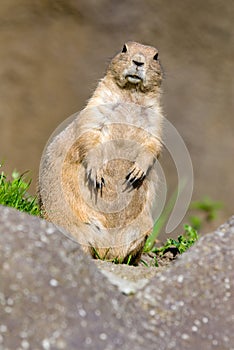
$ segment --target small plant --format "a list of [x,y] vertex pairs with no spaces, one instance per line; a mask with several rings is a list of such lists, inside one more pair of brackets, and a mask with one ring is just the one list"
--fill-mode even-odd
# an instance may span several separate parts
[[156,247],[152,249],[152,252],[157,254],[157,255],[161,256],[167,252],[167,251],[173,249],[171,248],[176,248],[179,254],[183,253],[188,249],[197,241],[199,237],[197,232],[194,228],[187,224],[183,226],[185,231],[183,235],[178,236],[177,240],[169,238],[163,246],[158,248]]
[[[92,255],[95,259],[100,260],[101,260],[114,263],[115,264],[122,264],[123,262],[122,260],[116,257],[117,258],[111,259],[107,259],[107,255],[110,249],[110,248],[107,249],[103,257],[100,256],[100,255],[94,246],[91,245]],[[131,254],[128,258],[128,260],[127,264],[129,265],[131,260]]]
[[40,215],[39,205],[36,198],[28,194],[28,190],[32,180],[28,180],[26,176],[26,172],[20,175],[18,172],[14,171],[12,174],[12,179],[7,181],[7,177],[3,171],[0,174],[0,204],[7,206],[13,207],[21,211],[27,212],[32,215]]
[[132,257],[132,255],[130,255],[129,254],[128,259],[126,263],[128,265],[132,264],[131,263]]
[[149,267],[149,266],[145,260],[143,259],[140,260],[140,261],[144,266]]
[[[197,231],[199,231],[204,223],[205,222],[210,222],[216,219],[218,210],[222,209],[222,203],[214,201],[207,197],[205,197],[200,201],[191,202],[190,209],[195,210],[199,213],[196,215],[190,216],[189,221],[190,225],[185,225],[185,234],[178,237],[177,241],[173,239],[169,238],[166,243],[162,248],[163,252],[165,246],[174,246],[178,248],[179,253],[183,253],[183,247],[187,250],[191,242],[191,246],[198,237]],[[168,219],[176,200],[177,194],[176,190],[171,197],[162,214],[156,222],[154,226],[153,231],[147,240],[144,248],[144,252],[154,251],[154,247],[156,239],[160,233],[164,225]]]

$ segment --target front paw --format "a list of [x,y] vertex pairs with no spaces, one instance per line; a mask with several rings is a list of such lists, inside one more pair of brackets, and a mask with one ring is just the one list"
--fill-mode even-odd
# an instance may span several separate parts
[[99,168],[95,166],[89,165],[91,166],[87,166],[86,171],[86,176],[88,183],[89,186],[92,190],[92,188],[98,191],[99,190],[103,191],[102,190],[103,186],[105,186],[104,174],[104,170],[103,168]]
[[126,177],[127,182],[135,188],[138,188],[142,183],[146,176],[146,171],[141,168],[137,163],[134,163]]

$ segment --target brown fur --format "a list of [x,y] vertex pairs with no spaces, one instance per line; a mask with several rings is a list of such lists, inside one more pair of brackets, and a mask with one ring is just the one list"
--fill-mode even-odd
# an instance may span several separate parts
[[98,255],[103,258],[110,259],[116,258],[125,261],[131,254],[133,262],[139,259],[146,239],[153,225],[152,208],[156,195],[156,176],[154,165],[161,151],[161,130],[162,116],[160,104],[162,73],[155,48],[129,41],[124,47],[122,52],[115,56],[107,69],[106,76],[102,79],[86,107],[68,126],[54,138],[47,148],[42,158],[39,185],[39,191],[46,218],[59,225],[72,234],[87,252],[94,256]]

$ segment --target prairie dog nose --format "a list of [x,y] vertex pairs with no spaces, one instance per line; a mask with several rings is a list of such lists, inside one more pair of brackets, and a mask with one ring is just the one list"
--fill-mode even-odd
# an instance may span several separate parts
[[132,60],[132,61],[135,65],[139,67],[144,65],[145,63],[145,57],[143,55],[139,54],[135,55]]

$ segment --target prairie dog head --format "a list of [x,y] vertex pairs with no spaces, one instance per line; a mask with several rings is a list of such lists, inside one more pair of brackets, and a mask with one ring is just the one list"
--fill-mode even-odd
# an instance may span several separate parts
[[118,86],[123,89],[133,89],[140,90],[143,92],[152,91],[157,91],[161,84],[162,80],[162,71],[158,55],[158,51],[155,47],[147,46],[143,45],[136,42],[128,42],[124,44],[121,52],[116,55],[112,60],[107,70],[107,74],[111,74],[115,81]]

